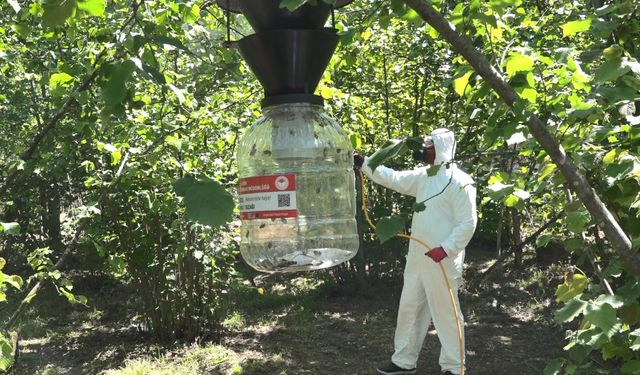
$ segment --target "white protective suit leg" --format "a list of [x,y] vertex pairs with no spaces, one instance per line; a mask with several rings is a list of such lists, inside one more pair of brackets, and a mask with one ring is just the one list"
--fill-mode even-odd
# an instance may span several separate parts
[[404,278],[404,283],[401,295],[394,339],[394,353],[391,359],[393,363],[402,368],[409,369],[416,368],[418,358],[429,326],[431,322],[431,313],[428,305],[427,298],[423,285],[422,276],[418,273],[405,271]]
[[[435,262],[433,267],[429,267],[433,277],[424,278],[425,285],[424,286],[428,298],[430,311],[433,321],[441,346],[439,361],[442,371],[449,371],[454,374],[460,374],[461,364],[460,365],[459,343],[456,319],[446,283],[439,267]],[[465,349],[464,341],[464,322],[458,298],[458,290],[461,279],[449,277],[449,281],[454,295],[463,336],[463,353]],[[437,271],[436,275],[432,274]]]

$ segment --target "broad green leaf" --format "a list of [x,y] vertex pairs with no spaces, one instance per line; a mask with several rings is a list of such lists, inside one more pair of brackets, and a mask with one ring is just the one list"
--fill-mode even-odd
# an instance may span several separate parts
[[572,321],[579,315],[584,312],[588,304],[589,303],[578,298],[573,298],[568,301],[562,308],[557,311],[554,316],[554,320],[558,323],[564,323]]
[[5,233],[11,235],[17,235],[20,233],[20,229],[21,229],[19,224],[15,222],[5,223],[0,222],[0,233],[4,232]]
[[560,358],[556,358],[549,362],[543,371],[543,375],[561,375],[561,371],[564,364],[565,360]]
[[92,16],[103,16],[105,10],[106,4],[105,0],[77,0],[78,9],[83,11],[87,13]]
[[193,181],[193,184],[184,190],[186,182],[178,183],[178,190],[184,193],[184,200],[188,218],[202,224],[215,228],[228,222],[232,217],[235,204],[232,196],[224,188],[219,182],[210,179]]
[[581,211],[574,211],[566,213],[566,220],[567,228],[571,231],[578,234],[584,231],[589,220],[589,217]]
[[614,80],[630,71],[632,69],[628,66],[623,64],[621,59],[614,59],[612,60],[608,60],[598,67],[594,75],[594,82],[598,83],[610,81]]
[[56,73],[52,74],[49,80],[49,84],[51,88],[55,90],[56,89],[60,87],[68,87],[73,81],[73,77],[70,75],[66,73],[62,72],[63,73]]
[[604,334],[609,338],[619,330],[622,324],[616,314],[616,310],[610,305],[606,303],[600,304],[591,303],[586,307],[585,317],[597,327],[601,329]]
[[576,34],[590,29],[592,20],[590,19],[586,19],[584,20],[571,21],[562,25],[563,37],[572,36]]
[[178,196],[184,197],[186,194],[188,189],[193,186],[196,181],[193,177],[189,176],[187,176],[176,180],[173,184],[173,186],[174,190]]
[[41,5],[44,11],[42,17],[43,25],[47,27],[52,27],[63,24],[66,20],[75,14],[76,8],[76,0],[47,0]]
[[519,72],[527,72],[533,70],[534,64],[534,59],[530,56],[519,54],[515,54],[507,59],[506,64],[506,72],[509,77]]
[[472,69],[460,77],[454,79],[453,83],[455,92],[460,96],[464,96],[467,93],[471,91],[471,88],[469,84],[469,79],[473,73]]
[[6,264],[6,260],[4,258],[0,257],[0,270],[2,270]]
[[9,370],[13,364],[15,360],[13,352],[13,348],[10,340],[5,337],[4,335],[0,334],[0,370],[5,371]]
[[574,275],[566,277],[564,283],[558,286],[555,294],[557,302],[567,302],[582,293],[586,289],[589,284],[589,279],[584,276],[580,274],[574,274]]
[[426,206],[424,202],[420,202],[418,203],[414,203],[412,208],[413,212],[420,212],[425,210],[426,208]]
[[12,286],[17,289],[21,289],[23,284],[23,280],[20,276],[16,275],[12,275],[8,277],[5,277],[4,281]]
[[380,219],[376,225],[376,233],[378,236],[381,243],[383,243],[399,234],[403,232],[405,228],[405,222],[403,218],[398,216],[388,216]]
[[388,140],[382,148],[377,151],[368,159],[367,164],[374,172],[378,166],[383,164],[394,157],[402,154],[407,151],[407,148],[404,141],[398,140]]
[[130,61],[126,61],[119,64],[115,64],[110,67],[110,74],[108,82],[102,93],[104,99],[108,105],[113,105],[120,104],[125,98],[127,94],[127,89],[126,84],[135,69],[135,64]]

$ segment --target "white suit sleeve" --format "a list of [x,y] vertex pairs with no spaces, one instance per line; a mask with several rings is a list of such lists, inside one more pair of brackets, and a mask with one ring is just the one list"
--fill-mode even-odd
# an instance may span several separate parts
[[418,187],[419,179],[425,174],[417,170],[401,171],[396,171],[390,168],[385,167],[381,165],[376,168],[375,173],[368,165],[369,158],[365,157],[362,170],[366,176],[376,183],[405,195],[416,196]]
[[453,219],[456,224],[450,234],[441,244],[447,255],[453,258],[464,249],[471,239],[473,235],[477,222],[476,203],[476,190],[474,186],[470,184],[463,187],[452,186],[450,193],[450,201],[453,215]]

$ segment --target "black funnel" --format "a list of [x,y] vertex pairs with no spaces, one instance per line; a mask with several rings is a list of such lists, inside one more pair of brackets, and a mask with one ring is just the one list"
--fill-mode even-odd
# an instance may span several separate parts
[[[216,0],[216,3],[222,8],[230,11],[234,13],[241,13],[241,9],[240,2],[241,0]],[[355,0],[337,0],[334,7],[338,9],[347,5]],[[262,0],[248,0],[249,2],[253,1],[258,2]],[[317,1],[321,3],[321,0]]]
[[337,46],[339,38],[335,29],[325,29],[312,30],[304,29],[270,30],[262,31],[239,40],[238,45],[242,55],[264,88],[267,97],[288,94],[313,94]]
[[319,0],[317,5],[306,4],[298,8],[292,12],[285,8],[280,8],[280,0],[238,0],[240,10],[255,31],[271,30],[276,29],[315,29],[322,28],[327,20],[331,11],[331,6]]

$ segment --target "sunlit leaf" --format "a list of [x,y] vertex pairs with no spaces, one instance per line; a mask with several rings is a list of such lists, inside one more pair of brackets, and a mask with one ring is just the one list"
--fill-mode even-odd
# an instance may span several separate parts
[[454,79],[453,83],[455,92],[460,96],[463,96],[470,91],[471,88],[469,84],[469,79],[473,73],[472,69],[463,75],[455,79]]
[[571,21],[562,25],[563,37],[572,36],[578,33],[586,31],[590,29],[592,20],[590,19],[583,20]]
[[506,64],[506,71],[507,75],[511,76],[518,72],[527,72],[533,70],[534,64],[534,59],[530,56],[519,54],[515,54],[507,59]]
[[92,16],[103,16],[105,10],[106,4],[105,0],[77,0],[78,9],[83,11],[87,13]]
[[562,302],[567,302],[573,298],[580,294],[586,289],[589,284],[589,279],[584,276],[580,274],[574,274],[566,277],[564,283],[558,286],[555,295],[557,301]]

